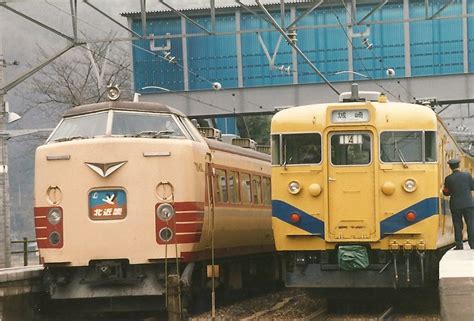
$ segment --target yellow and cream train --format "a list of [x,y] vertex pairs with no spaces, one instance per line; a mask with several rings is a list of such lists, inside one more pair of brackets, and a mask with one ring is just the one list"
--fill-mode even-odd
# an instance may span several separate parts
[[389,102],[384,95],[373,92],[360,92],[355,85],[352,92],[342,94],[338,103],[301,106],[280,111],[274,117],[271,124],[272,146],[272,222],[277,251],[281,253],[284,260],[286,285],[290,287],[339,288],[347,287],[360,288],[420,287],[436,284],[440,255],[454,243],[453,228],[447,199],[441,192],[444,179],[450,172],[446,164],[447,160],[456,157],[462,159],[461,168],[471,171],[474,164],[473,159],[463,152],[432,109],[421,105]]
[[[207,283],[206,270],[213,252],[220,268],[219,283],[235,289],[255,281],[251,279],[258,272],[262,256],[275,253],[271,225],[270,156],[253,150],[203,137],[189,119],[176,109],[157,103],[112,101],[76,107],[69,110],[43,146],[37,148],[35,166],[35,202],[34,215],[40,258],[47,271],[45,279],[53,299],[116,298],[120,297],[155,298],[151,302],[156,307],[156,296],[164,298],[167,290],[167,274],[178,273],[189,290]],[[231,258],[239,258],[239,264],[234,264]],[[262,263],[268,268],[268,257]]]

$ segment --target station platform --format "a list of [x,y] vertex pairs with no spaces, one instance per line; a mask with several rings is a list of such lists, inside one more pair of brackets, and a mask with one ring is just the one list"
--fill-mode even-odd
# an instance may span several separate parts
[[439,287],[441,310],[441,316],[443,321],[470,321],[474,320],[474,248],[472,251],[466,242],[464,245],[464,250],[449,250],[443,257],[440,262],[439,269]]

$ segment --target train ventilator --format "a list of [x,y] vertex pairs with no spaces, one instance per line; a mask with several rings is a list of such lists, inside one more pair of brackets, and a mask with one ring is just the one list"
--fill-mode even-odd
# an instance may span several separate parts
[[221,268],[219,275],[212,275],[220,288],[239,289],[262,278],[259,273],[268,269],[269,256],[275,255],[271,225],[270,156],[247,147],[253,144],[247,139],[234,139],[239,146],[222,142],[218,131],[212,128],[198,128],[178,110],[158,103],[126,102],[118,100],[119,90],[110,94],[112,101],[76,107],[69,110],[43,146],[37,148],[35,164],[35,225],[41,262],[46,266],[45,282],[53,299],[122,298],[154,298],[151,302],[156,307],[158,298],[165,298],[168,291],[168,276],[176,273],[183,288],[178,292],[191,297],[209,284],[205,272],[212,261]]
[[286,286],[293,287],[333,288],[351,287],[360,288],[421,287],[435,285],[438,279],[438,265],[441,255],[454,244],[453,230],[447,198],[441,194],[444,177],[450,173],[446,163],[451,158],[461,158],[461,168],[472,172],[473,160],[459,147],[442,122],[428,106],[390,102],[384,95],[374,92],[359,92],[356,83],[351,92],[341,94],[339,102],[295,107],[280,111],[274,116],[271,126],[272,150],[272,221],[276,247],[284,259]]

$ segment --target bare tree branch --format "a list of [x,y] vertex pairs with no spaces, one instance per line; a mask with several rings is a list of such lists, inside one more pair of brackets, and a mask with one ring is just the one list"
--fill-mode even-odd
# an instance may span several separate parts
[[[118,84],[122,91],[122,99],[128,99],[132,98],[131,85],[131,59],[127,51],[112,43],[92,43],[89,47],[83,46],[76,49],[54,61],[46,67],[28,82],[30,94],[23,98],[31,105],[27,110],[34,108],[41,108],[45,114],[51,117],[58,117],[67,109],[72,107],[106,100],[106,84]],[[93,63],[89,57],[89,50],[97,66],[98,71],[103,74],[103,85],[99,84]],[[44,49],[39,48],[38,53],[39,61],[50,55]]]

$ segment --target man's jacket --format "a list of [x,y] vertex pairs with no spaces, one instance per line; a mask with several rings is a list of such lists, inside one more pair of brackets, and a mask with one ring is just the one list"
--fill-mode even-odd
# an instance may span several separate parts
[[474,183],[471,174],[457,170],[454,171],[454,172],[445,178],[443,193],[446,196],[450,196],[450,209],[455,210],[464,208],[473,207],[472,197],[471,190],[474,190]]

